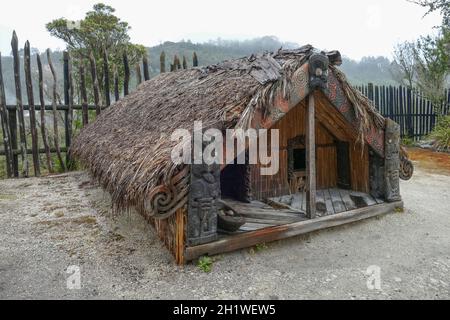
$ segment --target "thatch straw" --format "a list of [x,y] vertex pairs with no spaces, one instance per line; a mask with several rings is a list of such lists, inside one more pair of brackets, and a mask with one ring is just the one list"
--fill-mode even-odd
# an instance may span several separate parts
[[[271,104],[275,95],[281,91],[286,99],[291,91],[292,84],[290,80],[294,72],[305,63],[314,50],[310,45],[296,50],[282,50],[274,54],[247,57],[203,68],[197,68],[162,74],[140,85],[136,91],[121,100],[101,114],[94,123],[87,125],[73,142],[71,153],[82,161],[99,181],[112,195],[115,208],[122,209],[134,206],[144,215],[154,215],[155,206],[147,207],[146,200],[164,185],[173,190],[173,178],[184,169],[174,164],[170,157],[173,148],[177,142],[172,142],[170,138],[175,129],[186,129],[192,132],[194,121],[202,121],[204,127],[215,127],[220,129],[249,126],[254,110]],[[381,122],[380,117],[364,97],[351,87],[336,68],[331,68],[342,84],[349,100],[354,104],[355,110],[361,121],[361,130],[367,127],[367,121]],[[185,204],[187,195],[187,186],[189,179],[178,179],[178,188],[173,192],[181,192]],[[165,207],[170,199],[164,198]],[[187,175],[188,171],[184,170],[181,174]]]

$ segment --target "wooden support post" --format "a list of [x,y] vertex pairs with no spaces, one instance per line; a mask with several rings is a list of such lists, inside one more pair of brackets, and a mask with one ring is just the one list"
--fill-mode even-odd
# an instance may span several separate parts
[[368,83],[368,99],[372,101],[373,103],[374,99],[374,87],[373,83]]
[[110,81],[109,68],[109,64],[107,51],[105,48],[103,56],[103,63],[104,83],[105,104],[107,107],[111,105],[110,90]]
[[137,86],[139,86],[142,82],[142,78],[141,67],[139,63],[136,63],[135,68],[136,76]]
[[307,175],[306,198],[306,214],[308,218],[313,219],[316,217],[316,163],[315,158],[316,154],[315,141],[315,106],[314,91],[312,91],[308,97],[307,115],[306,122],[306,153],[307,157],[306,159]]
[[40,176],[39,149],[38,142],[38,137],[36,125],[36,115],[35,110],[33,88],[32,84],[31,67],[31,62],[30,45],[29,41],[26,41],[24,49],[24,66],[25,78],[27,94],[29,108],[30,126],[31,135],[32,141],[32,153],[34,172],[35,176],[38,177]]
[[130,71],[129,64],[127,55],[125,52],[123,55],[124,73],[124,96],[127,96],[129,93],[129,89]]
[[52,74],[53,80],[52,95],[53,117],[54,142],[54,144],[59,162],[61,167],[64,172],[65,170],[65,165],[61,154],[59,140],[58,117],[57,118],[58,113],[57,108],[57,78],[56,74],[51,58],[50,49],[47,49],[47,58],[50,69]]
[[[8,110],[9,127],[10,131],[11,147],[11,152],[18,149],[17,127],[17,109],[15,108],[12,110]],[[17,154],[13,154],[12,160],[13,170],[13,176],[17,178],[19,177],[19,171],[18,156]]]
[[46,156],[48,171],[53,174],[53,162],[52,162],[50,149],[46,127],[45,108],[44,88],[43,79],[43,72],[42,63],[39,54],[37,56],[38,73],[39,81],[39,86],[40,108],[41,129],[41,133],[45,152]]
[[90,63],[91,75],[93,85],[94,97],[94,101],[96,108],[96,115],[98,116],[101,112],[101,108],[99,84],[98,80],[96,64],[95,58],[92,52],[91,51],[89,58]]
[[80,89],[82,104],[82,123],[84,128],[88,123],[89,121],[87,94],[86,86],[85,71],[82,60],[81,62],[80,60],[79,72],[80,76]]
[[[73,131],[73,118],[74,98],[75,94],[74,91],[74,87],[72,70],[72,66],[73,66],[69,55],[68,57],[68,74],[69,94],[68,109],[67,113],[68,117],[67,134],[69,138],[68,143],[68,145],[66,145],[67,150],[69,150],[70,149]],[[74,165],[74,163],[70,157],[70,153],[68,152],[66,153],[66,157],[67,165],[68,169],[72,169]]]
[[[63,60],[64,64],[63,68],[64,82],[64,104],[68,106],[69,104],[69,55],[67,51],[63,51]],[[70,141],[71,137],[69,134],[69,118],[68,111],[65,111],[64,114],[65,136],[65,144],[67,148],[70,146]],[[67,153],[66,155],[66,163],[70,162],[69,161]]]
[[148,81],[150,79],[149,72],[149,64],[147,54],[145,54],[143,58],[143,67],[144,77],[144,81]]
[[15,31],[14,30],[11,43],[13,56],[14,68],[15,89],[16,93],[16,105],[18,114],[19,124],[20,146],[22,161],[22,173],[24,177],[28,177],[29,173],[29,169],[27,153],[27,145],[25,128],[24,113],[23,105],[22,100],[21,85],[20,74],[20,65],[18,49],[18,39]]
[[120,99],[119,81],[119,78],[117,68],[115,65],[113,69],[114,71],[114,76],[113,74],[114,80],[114,92],[115,102],[119,101]]
[[0,52],[0,114],[2,129],[3,138],[5,154],[6,158],[6,165],[7,177],[10,178],[13,176],[13,156],[11,140],[10,135],[10,127],[9,122],[8,111],[6,105],[6,96],[4,84],[3,80],[1,59],[2,57]]

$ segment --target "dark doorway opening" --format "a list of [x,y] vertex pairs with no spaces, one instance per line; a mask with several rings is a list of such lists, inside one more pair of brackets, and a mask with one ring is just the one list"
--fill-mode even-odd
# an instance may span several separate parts
[[230,164],[223,169],[221,173],[221,190],[222,198],[227,198],[249,203],[252,199],[251,200],[250,174],[250,166],[247,164]]
[[298,148],[293,150],[293,167],[294,171],[302,171],[306,170],[306,150],[302,148]]

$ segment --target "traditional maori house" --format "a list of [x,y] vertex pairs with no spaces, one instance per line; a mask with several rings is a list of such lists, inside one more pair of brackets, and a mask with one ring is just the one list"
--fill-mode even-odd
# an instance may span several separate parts
[[[97,120],[85,128],[74,141],[71,153],[80,159],[111,194],[115,210],[134,208],[148,219],[180,265],[201,256],[216,254],[343,224],[390,212],[403,206],[400,195],[399,178],[410,179],[413,168],[399,144],[399,125],[381,116],[368,99],[350,85],[337,67],[341,64],[340,52],[321,52],[308,45],[296,50],[281,50],[275,53],[247,57],[211,66],[162,74],[140,85],[137,90],[101,114]],[[186,129],[193,133],[195,121],[202,121],[203,128],[219,128],[225,134],[225,129],[279,129],[279,171],[273,175],[261,175],[262,164],[231,164],[225,165],[177,164],[172,161],[171,154],[178,141],[172,141],[171,136],[176,129]]]

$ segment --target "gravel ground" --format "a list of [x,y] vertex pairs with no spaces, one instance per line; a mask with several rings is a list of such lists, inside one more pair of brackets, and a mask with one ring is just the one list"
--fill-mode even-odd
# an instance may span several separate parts
[[[110,198],[81,171],[62,176],[0,181],[0,299],[256,299],[450,299],[450,179],[448,175],[431,173],[418,168],[412,180],[401,184],[405,207],[405,211],[303,236],[268,244],[265,248],[243,250],[215,257],[212,271],[206,274],[194,264],[178,267],[148,225],[135,213],[126,213],[118,217],[112,217],[110,211]],[[80,269],[81,289],[69,289],[67,284],[70,274],[66,272],[71,265]],[[369,277],[366,272],[370,266],[380,267],[380,287],[370,290],[367,285]]]

